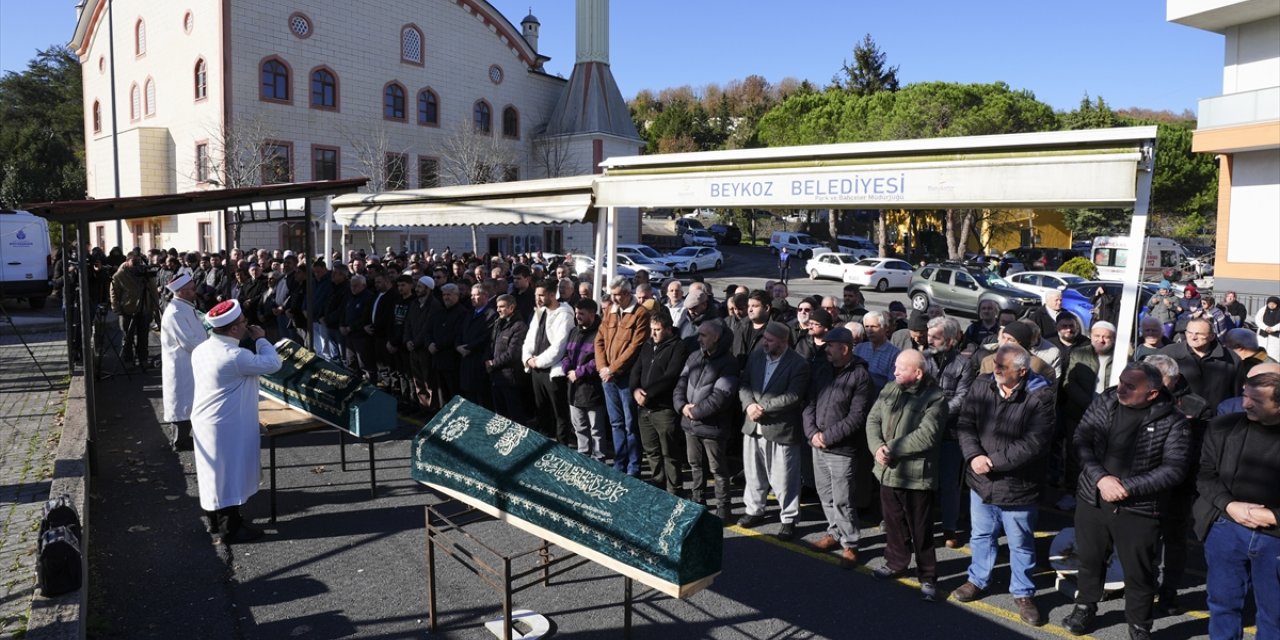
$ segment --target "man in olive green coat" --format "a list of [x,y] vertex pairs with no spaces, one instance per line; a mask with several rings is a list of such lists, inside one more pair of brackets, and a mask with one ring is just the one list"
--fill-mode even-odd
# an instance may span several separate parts
[[894,380],[885,386],[867,418],[867,440],[875,460],[873,474],[881,484],[880,495],[886,538],[884,553],[885,564],[872,573],[883,580],[905,572],[914,550],[922,599],[933,602],[936,594],[937,567],[932,518],[930,511],[937,483],[939,447],[947,416],[946,395],[933,378],[926,373],[924,356],[920,351],[908,350],[900,353],[895,360]]

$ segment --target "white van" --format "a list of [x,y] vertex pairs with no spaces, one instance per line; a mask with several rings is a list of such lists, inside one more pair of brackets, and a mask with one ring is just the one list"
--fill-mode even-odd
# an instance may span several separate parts
[[815,250],[825,249],[825,245],[816,241],[813,237],[806,233],[797,232],[776,231],[772,233],[769,245],[771,252],[778,255],[783,247],[787,247],[792,255],[803,260],[810,258]]
[[[1144,281],[1157,281],[1165,278],[1175,283],[1181,279],[1182,266],[1190,254],[1178,243],[1168,238],[1147,237],[1140,279]],[[1125,236],[1095,237],[1092,246],[1091,257],[1098,270],[1098,280],[1123,281],[1129,256],[1129,237]]]
[[42,308],[51,292],[51,272],[52,256],[47,220],[25,211],[0,210],[0,298],[25,298],[34,310]]

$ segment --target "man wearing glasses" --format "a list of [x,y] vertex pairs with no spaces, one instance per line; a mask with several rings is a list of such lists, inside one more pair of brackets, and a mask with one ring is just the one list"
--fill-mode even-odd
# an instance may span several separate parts
[[1241,366],[1240,358],[1233,352],[1222,345],[1218,340],[1211,321],[1204,318],[1195,318],[1188,322],[1185,331],[1185,341],[1164,347],[1158,352],[1172,358],[1177,362],[1180,372],[1194,393],[1202,397],[1212,406],[1217,406],[1222,400],[1240,395],[1241,390],[1238,385],[1238,371]]

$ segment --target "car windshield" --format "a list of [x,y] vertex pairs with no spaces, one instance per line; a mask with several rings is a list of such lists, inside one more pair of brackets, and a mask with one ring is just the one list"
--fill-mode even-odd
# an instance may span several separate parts
[[671,255],[681,257],[693,257],[697,255],[700,249],[696,247],[686,247],[680,249]]
[[1077,276],[1066,276],[1056,276],[1069,285],[1085,282],[1084,278]]
[[796,239],[798,243],[805,244],[818,244],[814,241],[813,237],[807,234],[796,234]]
[[1005,288],[1015,288],[1011,283],[993,272],[975,270],[968,273],[987,288],[994,288],[998,287]]
[[649,265],[656,264],[653,260],[646,256],[642,255],[631,254],[627,256],[632,260],[632,262],[639,264]]

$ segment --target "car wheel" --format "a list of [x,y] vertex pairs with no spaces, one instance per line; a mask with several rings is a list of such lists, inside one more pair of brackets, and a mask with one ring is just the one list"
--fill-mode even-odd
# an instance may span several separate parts
[[815,280],[819,279],[818,273],[819,272],[815,269],[809,271],[809,275],[810,279]]
[[714,268],[717,270],[721,269],[723,265],[723,261],[718,259],[715,264]]
[[886,292],[889,288],[889,284],[887,279],[881,278],[877,283],[875,289],[879,292]]
[[691,262],[688,266],[688,270],[687,268],[688,273],[695,273],[698,271],[698,267],[696,263]]
[[927,311],[930,305],[928,296],[923,292],[916,292],[912,294],[911,299],[912,309],[920,311]]

